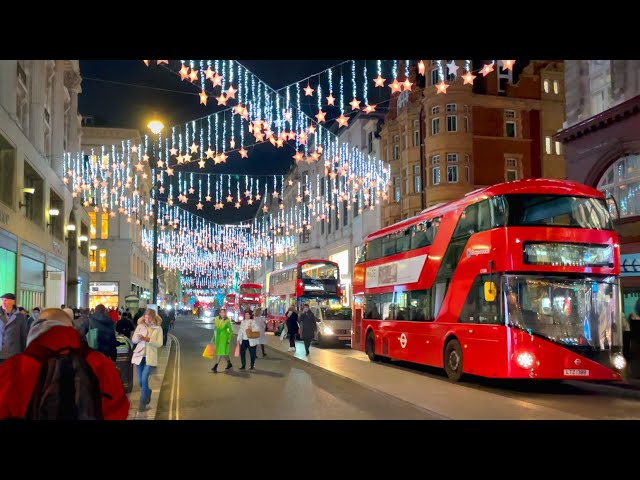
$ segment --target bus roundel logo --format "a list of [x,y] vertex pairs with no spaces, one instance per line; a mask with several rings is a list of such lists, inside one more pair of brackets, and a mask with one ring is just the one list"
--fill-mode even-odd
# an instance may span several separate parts
[[400,337],[400,344],[402,348],[405,348],[407,344],[407,338],[405,333],[402,333]]

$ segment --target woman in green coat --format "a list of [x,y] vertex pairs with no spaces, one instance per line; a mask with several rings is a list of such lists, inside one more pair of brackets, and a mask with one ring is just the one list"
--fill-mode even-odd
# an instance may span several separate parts
[[214,334],[211,340],[211,343],[215,343],[216,351],[216,362],[212,369],[213,373],[217,373],[217,368],[222,357],[226,357],[227,363],[225,370],[232,367],[229,354],[229,345],[232,338],[233,332],[230,319],[226,315],[226,309],[222,308],[220,311],[219,316],[215,318],[215,329]]

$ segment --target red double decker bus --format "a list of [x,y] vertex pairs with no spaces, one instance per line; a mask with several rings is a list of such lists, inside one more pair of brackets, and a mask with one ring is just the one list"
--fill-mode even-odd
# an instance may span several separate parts
[[262,295],[262,284],[245,283],[239,285],[235,299],[236,304],[235,305],[236,311],[242,313],[248,309],[253,311],[257,308],[261,306],[263,298]]
[[596,190],[570,181],[531,179],[500,184],[474,191],[459,200],[427,209],[418,215],[369,235],[358,252],[353,278],[354,302],[352,347],[365,351],[371,360],[391,358],[444,368],[449,378],[457,382],[464,373],[496,378],[619,380],[626,365],[622,352],[622,332],[618,276],[620,272],[619,247],[603,194]]
[[270,273],[267,277],[267,288],[266,305],[270,327],[275,331],[278,325],[286,319],[285,313],[291,305],[295,305],[298,311],[305,302],[312,304],[329,304],[341,301],[342,292],[339,283],[339,268],[337,263],[327,260],[304,260]]

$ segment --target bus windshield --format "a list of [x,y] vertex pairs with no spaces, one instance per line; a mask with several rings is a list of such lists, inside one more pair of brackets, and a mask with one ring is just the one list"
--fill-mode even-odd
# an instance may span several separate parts
[[618,288],[615,277],[611,276],[599,279],[585,278],[545,277],[521,275],[504,275],[504,287],[506,306],[507,324],[523,329],[571,349],[595,352],[610,351],[622,343],[619,339],[620,325],[614,325],[619,311]]
[[350,308],[346,308],[334,309],[325,307],[321,307],[323,319],[326,320],[352,320],[352,312]]
[[260,288],[256,288],[242,287],[241,289],[241,293],[252,294],[261,294],[261,290]]
[[508,226],[557,226],[575,228],[605,230],[611,230],[612,226],[608,209],[605,200],[600,198],[551,195],[512,194],[504,196],[508,206]]
[[333,264],[319,262],[321,263],[304,263],[300,268],[302,279],[311,279],[318,280],[333,279],[337,280],[338,268],[337,266]]

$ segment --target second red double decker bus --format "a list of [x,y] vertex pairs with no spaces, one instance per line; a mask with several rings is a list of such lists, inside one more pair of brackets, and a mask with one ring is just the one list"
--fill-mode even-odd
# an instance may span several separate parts
[[416,216],[369,235],[359,251],[353,277],[354,303],[352,347],[366,351],[370,359],[391,358],[444,368],[449,378],[456,381],[465,373],[496,378],[619,380],[626,365],[622,352],[622,332],[618,276],[620,271],[619,246],[602,192],[569,181],[532,179],[496,185],[469,193],[460,200],[428,209]]

